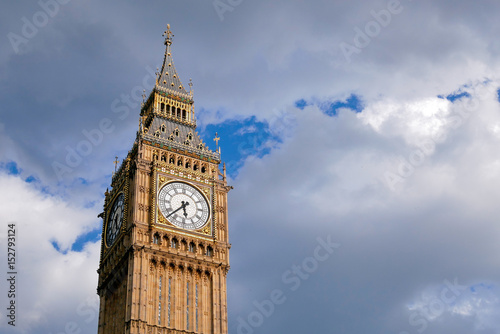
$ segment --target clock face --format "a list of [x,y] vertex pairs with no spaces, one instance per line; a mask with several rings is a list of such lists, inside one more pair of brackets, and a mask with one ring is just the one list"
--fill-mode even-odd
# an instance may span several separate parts
[[120,231],[123,219],[124,211],[124,195],[122,192],[115,200],[115,201],[109,215],[106,230],[106,244],[109,248],[113,244]]
[[193,230],[199,229],[206,225],[208,221],[210,213],[208,202],[205,197],[198,189],[193,186],[183,182],[171,182],[164,186],[160,191],[158,195],[158,202],[159,208],[164,217],[171,223],[176,226],[184,229]]

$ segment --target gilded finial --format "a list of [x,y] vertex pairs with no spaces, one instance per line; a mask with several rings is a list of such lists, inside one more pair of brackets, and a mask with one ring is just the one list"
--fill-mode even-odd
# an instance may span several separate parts
[[220,136],[219,138],[217,132],[216,131],[215,138],[213,139],[216,143],[216,148],[218,148],[218,143],[220,139]]
[[119,164],[118,158],[119,157],[115,156],[115,162],[114,160],[115,168],[115,174],[117,170],[117,168],[118,162]]
[[167,24],[167,30],[164,32],[162,36],[165,37],[165,45],[171,45],[172,43],[172,37],[174,36],[170,29],[170,24]]

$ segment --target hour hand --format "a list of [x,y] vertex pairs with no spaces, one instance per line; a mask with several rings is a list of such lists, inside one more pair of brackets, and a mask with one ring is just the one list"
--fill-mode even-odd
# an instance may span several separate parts
[[182,203],[183,214],[185,217],[186,218],[187,218],[187,214],[188,215],[186,211],[186,206],[190,205],[189,204],[189,202],[185,201],[187,202],[182,201],[181,203]]

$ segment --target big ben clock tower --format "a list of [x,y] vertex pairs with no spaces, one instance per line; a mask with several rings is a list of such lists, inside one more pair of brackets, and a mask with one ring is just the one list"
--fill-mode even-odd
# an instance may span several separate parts
[[172,35],[169,25],[164,35],[166,49],[161,71],[157,74],[155,86],[143,104],[140,113],[140,123],[135,143],[112,178],[111,191],[106,191],[103,217],[103,226],[98,286],[97,291],[100,297],[98,334],[126,333],[165,334],[191,333],[216,334],[227,334],[226,277],[229,267],[229,254],[227,206],[227,194],[231,187],[227,185],[225,174],[220,172],[220,153],[209,150],[196,131],[196,123],[192,89],[188,93],[176,73],[171,52]]

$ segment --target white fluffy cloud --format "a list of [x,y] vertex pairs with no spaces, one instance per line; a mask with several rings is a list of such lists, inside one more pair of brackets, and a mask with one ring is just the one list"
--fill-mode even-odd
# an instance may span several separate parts
[[[2,320],[0,327],[4,333],[54,333],[67,332],[66,326],[77,326],[85,332],[94,330],[97,321],[96,300],[97,269],[99,256],[100,242],[87,242],[82,251],[72,251],[71,248],[78,236],[98,227],[95,210],[76,207],[62,199],[47,194],[33,183],[27,183],[18,176],[10,175],[0,172],[0,200],[1,206],[0,217],[4,237],[7,231],[7,224],[15,223],[16,227],[16,269],[17,273],[16,290],[17,319],[15,329]],[[6,238],[2,237],[0,243],[1,249],[7,250]],[[6,281],[2,280],[1,288],[5,293],[8,289]],[[1,318],[6,319],[6,309],[2,307]],[[7,269],[7,263],[2,261],[2,267]],[[52,244],[58,244],[59,252]]]

